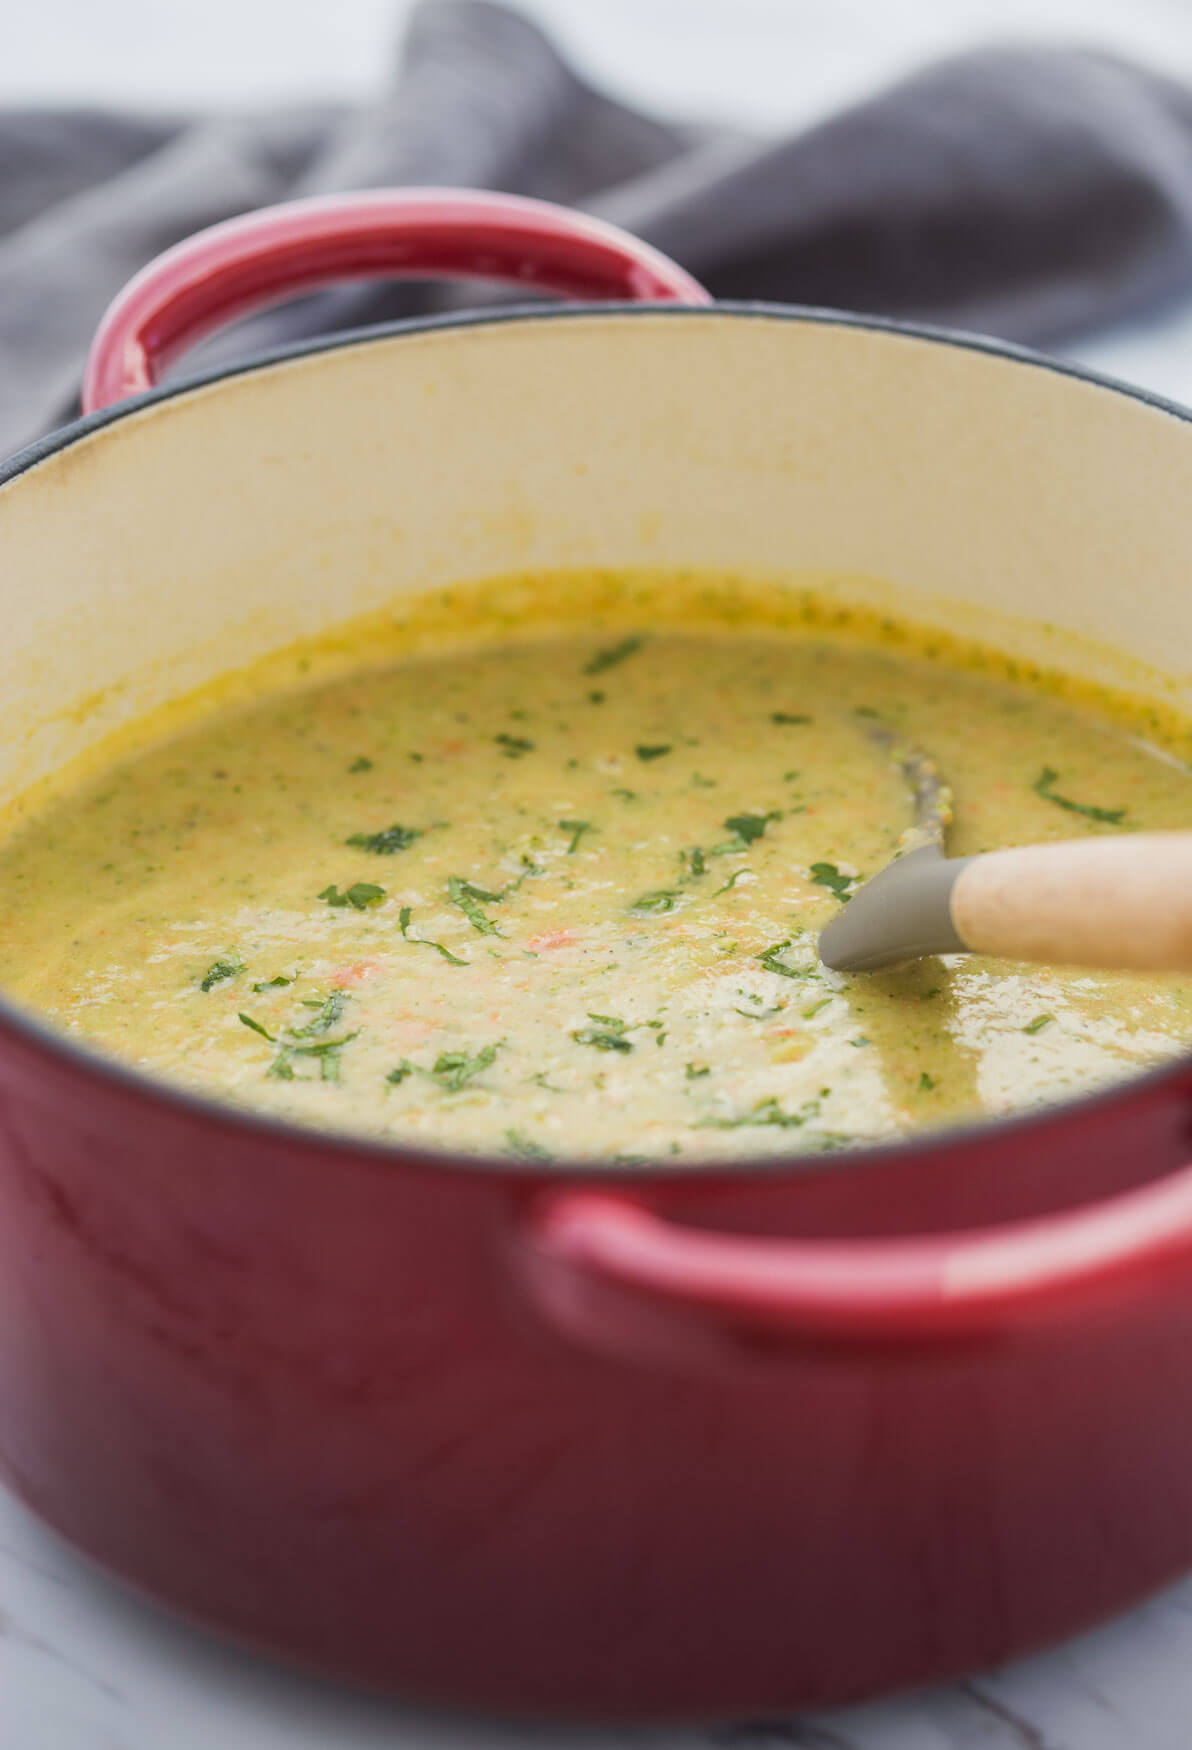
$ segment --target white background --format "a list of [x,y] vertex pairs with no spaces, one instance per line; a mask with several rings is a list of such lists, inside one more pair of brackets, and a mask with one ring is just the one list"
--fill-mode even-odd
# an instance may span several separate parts
[[[414,1750],[721,1750],[795,1746],[817,1750],[1185,1750],[1192,1748],[1192,1581],[1066,1648],[966,1685],[749,1735],[689,1730],[561,1733],[437,1719],[281,1674],[177,1626],[92,1575],[0,1492],[0,1750]],[[778,127],[814,118],[929,57],[994,37],[1067,38],[1119,48],[1192,83],[1192,0],[524,0],[524,9],[545,21],[591,76],[629,98],[676,113]],[[384,82],[407,0],[9,0],[0,9],[0,103],[89,102],[156,108],[246,105],[311,96],[366,97]],[[1192,401],[1192,308],[1080,344],[1077,357]]]

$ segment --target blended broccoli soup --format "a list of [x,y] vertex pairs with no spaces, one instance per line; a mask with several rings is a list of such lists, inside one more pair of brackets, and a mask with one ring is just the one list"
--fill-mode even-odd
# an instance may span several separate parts
[[[885,621],[842,631],[840,614],[735,611],[717,625],[668,612],[651,626],[528,621],[477,634],[461,597],[456,624],[422,640],[393,635],[383,656],[321,673],[317,653],[246,673],[234,703],[204,707],[10,808],[0,844],[0,987],[74,1038],[167,1080],[274,1116],[419,1146],[538,1159],[688,1161],[811,1151],[897,1137],[920,1126],[1008,1112],[1097,1088],[1184,1049],[1192,1034],[1192,981],[1039,968],[956,955],[877,974],[837,975],[818,964],[816,935],[859,883],[889,861],[910,818],[904,779],[867,729],[890,725],[933,755],[955,792],[955,854],[1061,837],[1192,825],[1192,776],[1172,751],[1188,728],[1144,722],[1140,708],[1016,669],[990,653],[948,653]],[[649,589],[637,590],[637,619],[649,620]]]

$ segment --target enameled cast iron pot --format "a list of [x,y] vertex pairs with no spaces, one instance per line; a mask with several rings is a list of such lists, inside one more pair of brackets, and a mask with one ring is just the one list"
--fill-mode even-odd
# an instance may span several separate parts
[[[0,1461],[6,1479],[48,1522],[106,1567],[191,1616],[308,1665],[464,1705],[558,1715],[728,1715],[829,1702],[998,1660],[1101,1617],[1192,1563],[1192,1058],[1041,1115],[839,1156],[717,1170],[599,1171],[436,1155],[300,1130],[205,1103],[106,1062],[5,1006],[0,1013]],[[986,608],[1024,652],[1045,620],[1163,673],[1149,684],[1183,698],[1192,642],[1192,426],[1185,412],[1004,347],[829,313],[709,303],[684,272],[596,222],[496,196],[384,194],[283,208],[206,233],[151,265],[108,314],[88,375],[89,415],[10,463],[0,493],[0,794],[10,794],[131,716],[234,665],[419,587],[536,567],[651,565],[832,574],[843,601],[884,587],[940,624]],[[336,277],[417,272],[480,274],[592,299],[334,337],[200,381],[153,390],[156,365],[245,307]]]

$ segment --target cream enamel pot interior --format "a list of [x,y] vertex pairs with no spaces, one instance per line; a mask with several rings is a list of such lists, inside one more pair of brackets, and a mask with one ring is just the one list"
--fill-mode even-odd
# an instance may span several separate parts
[[[451,1158],[291,1129],[176,1093],[83,1051],[7,1005],[0,1007],[0,1469],[37,1511],[96,1560],[185,1613],[291,1659],[425,1696],[522,1713],[722,1717],[824,1703],[1001,1659],[1104,1615],[1192,1562],[1192,1060],[1040,1115],[845,1156],[722,1170],[611,1172]],[[682,271],[608,228],[527,203],[436,193],[307,204],[222,228],[151,267],[110,316],[90,383],[97,399],[151,381],[154,362],[234,310],[340,272],[473,270],[593,296],[686,301],[530,308],[347,335],[127,401],[54,435],[8,465],[0,493],[0,795],[9,796],[128,720],[235,665],[419,589],[534,568],[649,566],[771,572],[1046,657],[1192,704],[1192,425],[1184,412],[999,346],[820,312],[706,304]]]

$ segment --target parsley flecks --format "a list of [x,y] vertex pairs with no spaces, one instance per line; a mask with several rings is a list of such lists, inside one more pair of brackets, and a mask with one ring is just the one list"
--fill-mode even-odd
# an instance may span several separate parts
[[588,693],[588,698],[590,703],[594,705],[602,704],[606,698],[606,694],[602,691],[595,690]]
[[780,813],[772,810],[763,815],[754,813],[745,813],[725,818],[723,825],[736,835],[736,841],[717,848],[721,851],[743,850],[763,836],[768,824],[781,818]]
[[558,827],[563,831],[572,835],[567,850],[568,856],[575,853],[584,834],[591,831],[595,830],[590,822],[586,821],[569,819],[562,819],[557,822]]
[[504,1138],[510,1153],[518,1157],[530,1160],[546,1162],[553,1159],[551,1151],[516,1129],[510,1128],[504,1131]]
[[1044,1013],[1035,1017],[1021,1029],[1026,1035],[1033,1035],[1037,1034],[1054,1021],[1054,1016],[1049,1013]]
[[409,927],[412,916],[412,908],[404,905],[399,911],[399,926],[403,938],[414,945],[424,945],[430,947],[452,965],[463,966],[470,964],[467,960],[457,956],[442,944],[430,939],[412,937],[409,933]]
[[358,833],[347,837],[346,844],[378,855],[391,855],[404,850],[423,835],[422,830],[409,828],[396,823],[372,834]]
[[833,997],[827,996],[817,1002],[802,1010],[803,1019],[812,1019],[831,1003]]
[[492,739],[500,748],[505,757],[512,759],[520,758],[530,751],[534,751],[535,743],[527,738],[511,735],[505,732],[500,732]]
[[772,945],[756,956],[766,970],[793,979],[805,979],[811,976],[811,970],[789,966],[780,959],[784,951],[792,945],[790,938]]
[[250,987],[254,993],[263,992],[270,989],[287,987],[294,983],[294,979],[283,975],[278,975],[271,979],[255,983]]
[[757,1103],[748,1113],[734,1118],[704,1120],[704,1127],[724,1129],[732,1129],[749,1126],[775,1126],[783,1128],[800,1128],[819,1115],[820,1105],[818,1099],[806,1101],[796,1114],[786,1112],[774,1096]]
[[938,1086],[935,1080],[928,1072],[924,1071],[919,1074],[918,1091],[922,1092],[933,1091]]
[[806,725],[813,722],[813,718],[806,714],[798,714],[778,711],[771,714],[771,721],[778,725]]
[[809,875],[812,882],[829,890],[839,899],[847,899],[856,884],[856,878],[844,874],[836,865],[826,862],[815,862],[810,867]]
[[716,897],[732,889],[741,878],[752,873],[748,868],[742,868],[733,872],[722,886],[713,891],[712,897]]
[[880,715],[879,711],[872,707],[861,705],[853,707],[853,715],[871,719],[878,719]]
[[340,908],[349,906],[358,911],[362,912],[372,905],[380,903],[386,896],[386,889],[373,883],[357,882],[341,894],[336,885],[332,885],[323,890],[317,897],[333,907]]
[[203,976],[199,987],[201,991],[208,992],[217,984],[235,977],[246,969],[244,963],[238,960],[221,960],[212,964]]
[[639,896],[629,907],[631,914],[641,916],[668,913],[674,910],[681,895],[675,890],[664,889],[651,891]]
[[685,1079],[690,1080],[700,1079],[711,1074],[711,1067],[707,1065],[698,1065],[689,1061],[685,1066]]
[[461,910],[473,928],[483,935],[500,936],[502,933],[497,924],[481,910],[479,902],[499,903],[505,894],[484,889],[463,878],[453,875],[447,880],[449,902]]
[[498,1045],[490,1043],[473,1055],[463,1051],[451,1051],[440,1053],[434,1065],[428,1074],[445,1093],[457,1093],[495,1061]]
[[463,1050],[441,1052],[429,1071],[405,1058],[383,1078],[388,1086],[400,1086],[410,1075],[419,1074],[433,1081],[444,1093],[459,1093],[467,1084],[495,1061],[498,1045],[490,1043],[473,1055]]
[[315,997],[303,999],[301,1005],[318,1011],[310,1023],[304,1027],[287,1029],[291,1037],[304,1038],[329,1032],[340,1020],[350,999],[347,992],[335,989],[324,998]]
[[272,1034],[260,1023],[244,1012],[240,1012],[238,1018],[241,1023],[271,1043],[276,1043],[276,1036]]
[[668,754],[672,751],[672,744],[639,744],[634,748],[638,759],[643,762],[649,762]]
[[[359,1035],[356,1031],[338,1039],[321,1041],[315,1044],[296,1044],[286,1040],[280,1042],[278,1054],[267,1072],[269,1079],[295,1080],[293,1061],[296,1058],[311,1058],[318,1064],[320,1080],[327,1082],[340,1082],[340,1055],[344,1047]],[[304,1035],[300,1033],[292,1037],[300,1038]]]
[[358,756],[348,768],[349,773],[355,774],[369,771],[373,769],[373,761],[366,756]]
[[701,847],[696,846],[689,850],[680,850],[679,855],[680,866],[694,878],[701,877],[707,873],[707,865],[705,855]]
[[1055,792],[1053,786],[1059,775],[1055,769],[1045,765],[1032,787],[1036,794],[1068,812],[1074,813],[1104,824],[1119,825],[1128,812],[1125,806],[1114,809],[1108,809],[1098,805],[1083,803]]
[[634,801],[638,799],[638,793],[623,787],[612,788],[609,793],[619,797],[628,802]]
[[571,1037],[575,1042],[608,1052],[628,1053],[634,1049],[633,1043],[624,1037],[623,1032],[590,1027],[571,1031]]
[[644,640],[641,636],[630,636],[616,644],[597,651],[583,667],[582,671],[584,675],[592,676],[600,674],[634,654],[642,647]]

